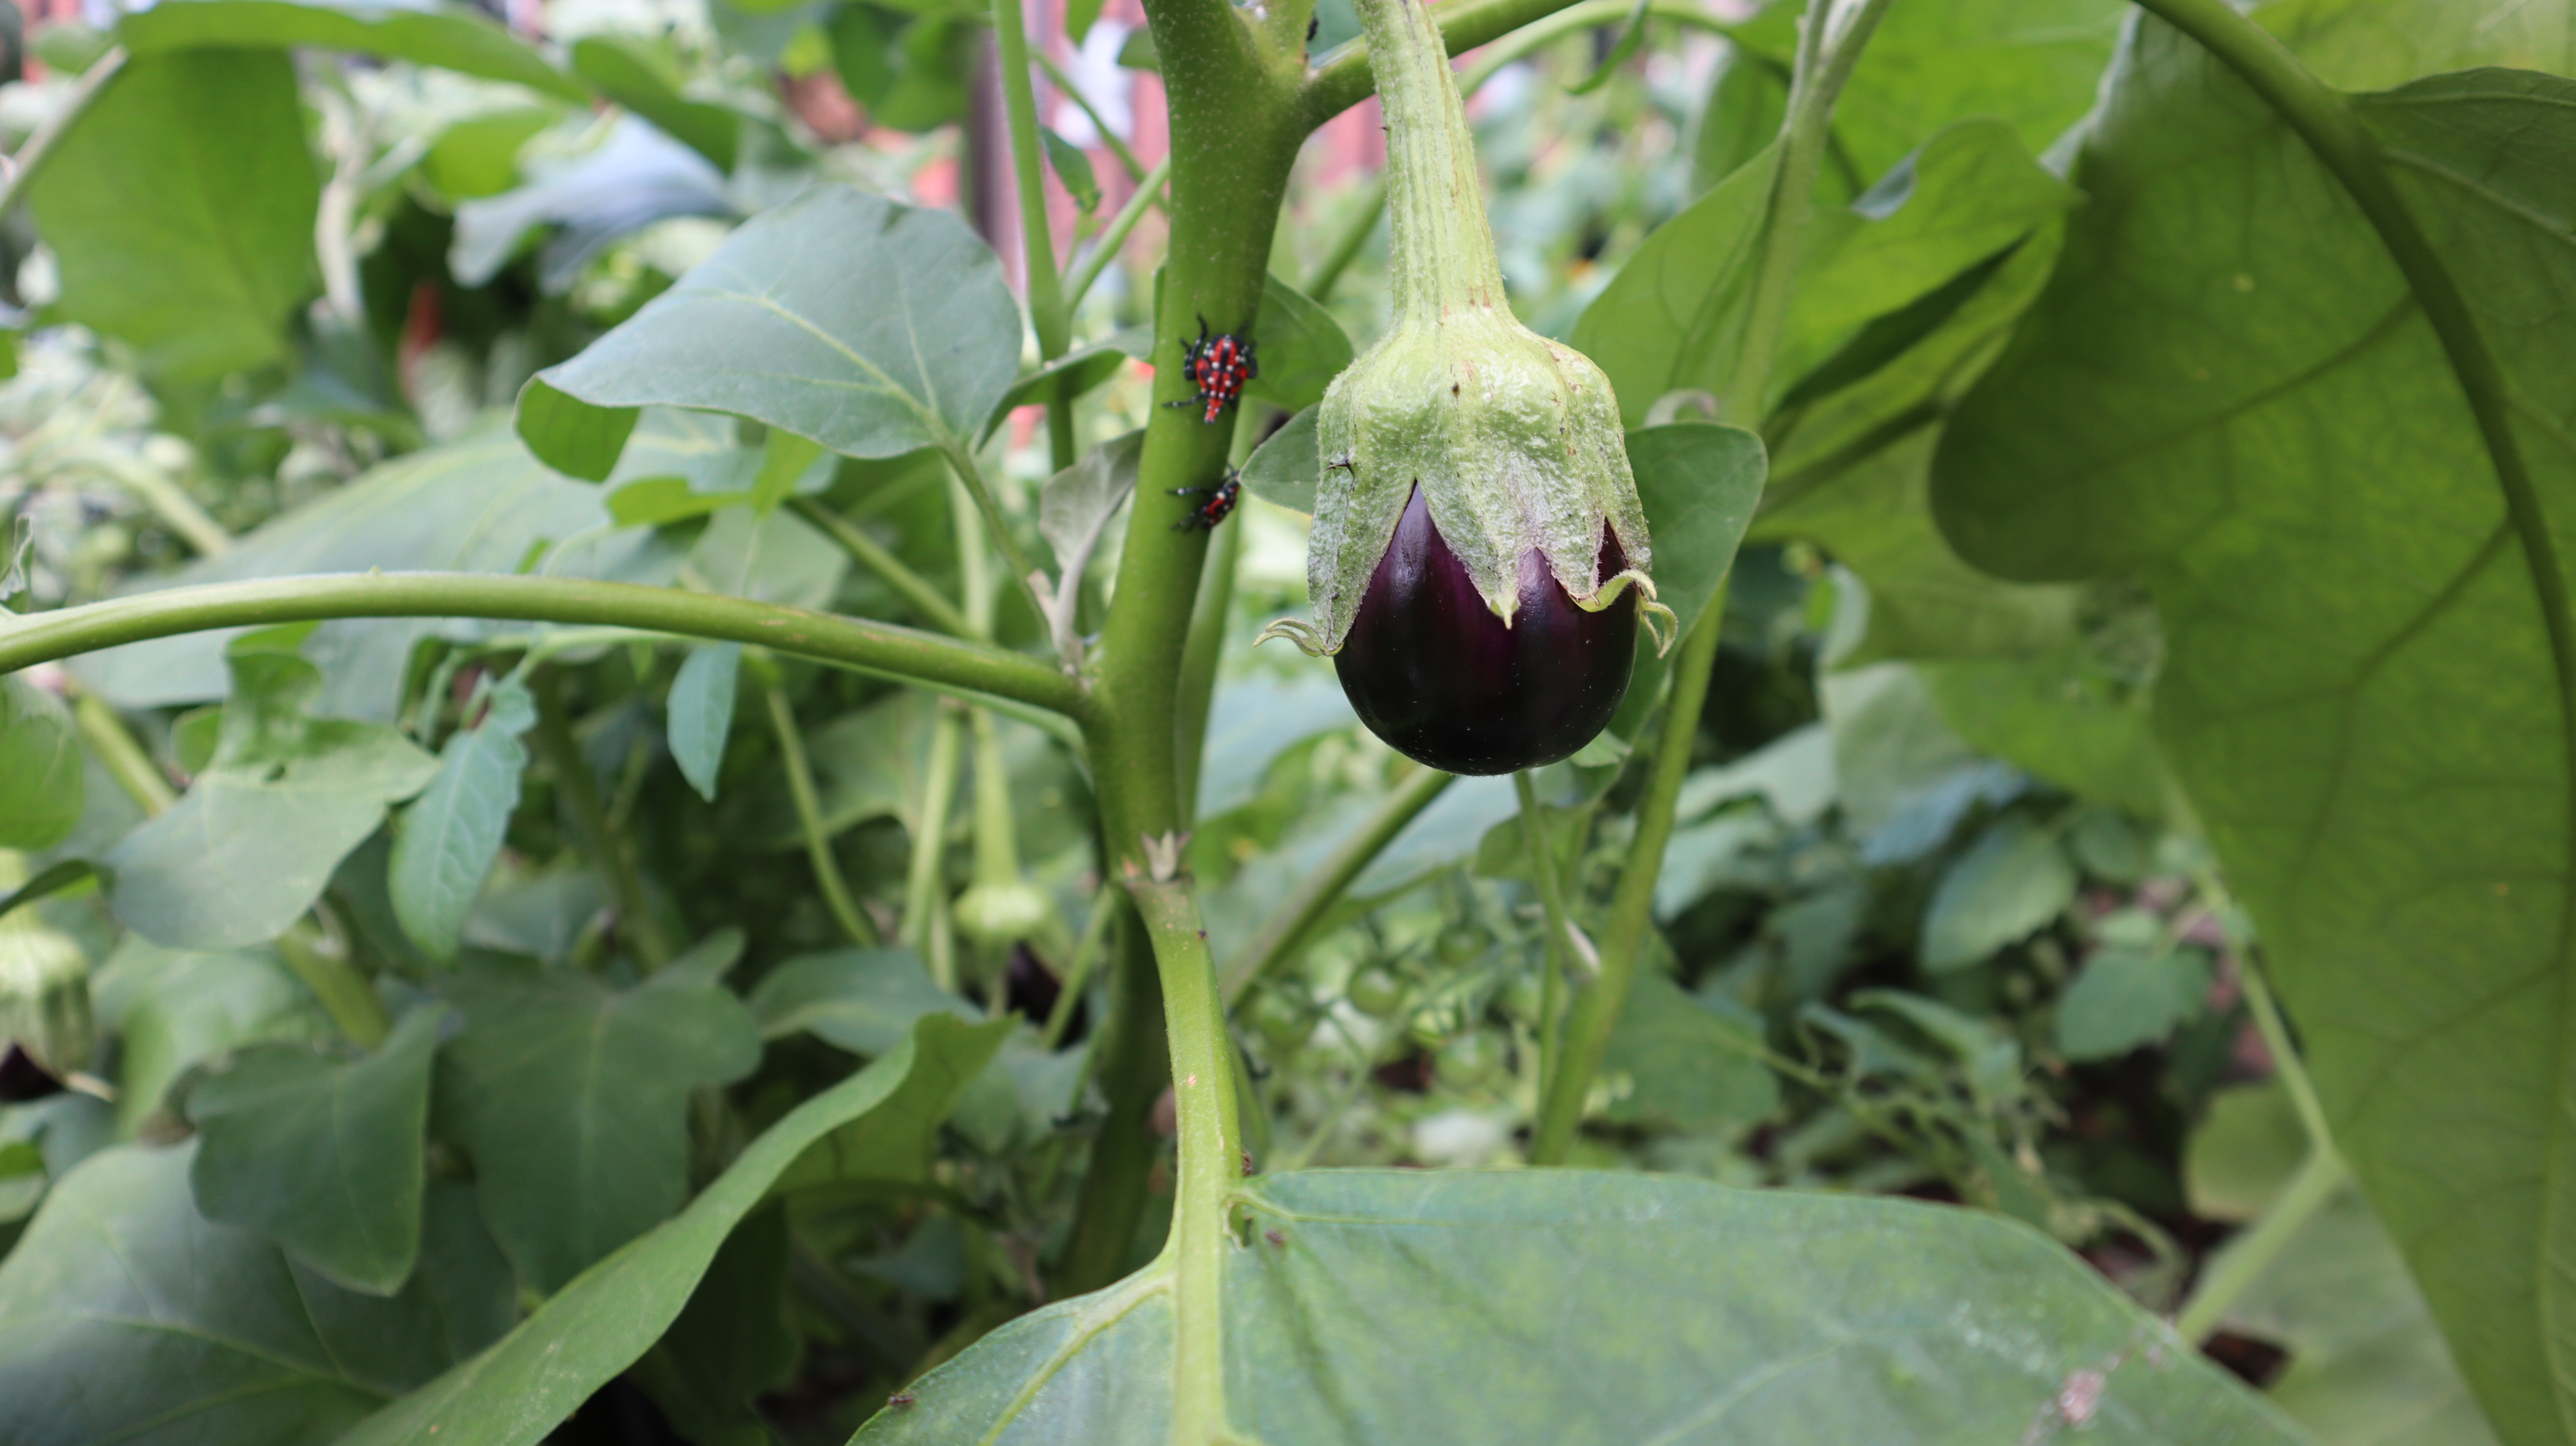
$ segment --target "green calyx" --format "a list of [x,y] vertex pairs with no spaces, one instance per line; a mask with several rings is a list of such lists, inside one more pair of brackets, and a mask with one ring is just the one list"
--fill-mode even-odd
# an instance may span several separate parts
[[[1338,652],[1410,495],[1419,486],[1435,525],[1494,613],[1509,626],[1518,606],[1520,558],[1535,547],[1570,598],[1589,611],[1608,606],[1631,584],[1641,591],[1650,625],[1671,614],[1655,603],[1646,520],[1626,455],[1617,401],[1607,378],[1587,357],[1524,328],[1509,309],[1482,199],[1470,134],[1442,40],[1419,0],[1358,0],[1388,131],[1387,179],[1394,314],[1391,329],[1330,384],[1319,410],[1320,480],[1308,567],[1314,622],[1273,627],[1314,653]],[[1627,558],[1628,569],[1604,580],[1596,575],[1605,525]]]

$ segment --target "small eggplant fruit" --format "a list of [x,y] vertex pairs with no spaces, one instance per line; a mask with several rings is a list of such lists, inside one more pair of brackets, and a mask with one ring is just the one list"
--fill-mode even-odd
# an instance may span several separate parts
[[[1520,558],[1516,607],[1510,622],[1497,616],[1433,522],[1421,491],[1412,493],[1333,662],[1353,709],[1373,733],[1410,758],[1451,773],[1488,776],[1543,765],[1572,755],[1605,727],[1624,697],[1636,645],[1636,594],[1632,589],[1596,612],[1580,608],[1534,549]],[[1626,568],[1617,538],[1604,531],[1596,576],[1614,576]]]
[[1263,636],[1287,636],[1311,653],[1331,655],[1356,712],[1385,742],[1421,762],[1452,772],[1499,775],[1574,754],[1607,724],[1624,695],[1641,617],[1668,647],[1672,613],[1655,601],[1645,514],[1627,458],[1618,405],[1607,377],[1583,354],[1527,330],[1508,308],[1467,127],[1444,47],[1420,0],[1358,0],[1387,122],[1392,326],[1330,384],[1317,412],[1322,468],[1308,562],[1313,622],[1276,622]]

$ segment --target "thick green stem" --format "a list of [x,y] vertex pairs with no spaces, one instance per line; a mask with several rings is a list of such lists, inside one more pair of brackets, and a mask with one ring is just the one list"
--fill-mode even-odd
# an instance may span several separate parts
[[1418,765],[1350,838],[1344,841],[1312,876],[1268,917],[1255,937],[1229,965],[1225,973],[1224,994],[1229,1003],[1240,998],[1252,984],[1293,957],[1310,932],[1365,869],[1457,776]]
[[172,589],[0,621],[0,674],[96,649],[182,633],[345,617],[468,617],[611,626],[764,646],[775,651],[956,691],[986,693],[1077,717],[1087,712],[1083,687],[1048,663],[997,648],[900,627],[725,596],[619,583],[494,574],[368,573],[272,579]]
[[1221,1289],[1228,1195],[1242,1178],[1243,1145],[1233,1059],[1204,928],[1187,877],[1157,879],[1132,868],[1125,879],[1154,952],[1163,988],[1178,1132],[1178,1155],[1173,1235],[1165,1250],[1174,1258],[1177,1319],[1171,1440],[1177,1446],[1204,1446],[1225,1434]]
[[1222,529],[1206,552],[1200,584],[1186,638],[1176,690],[1175,749],[1179,779],[1177,795],[1185,820],[1194,823],[1207,726],[1212,707],[1215,678],[1231,603],[1243,532],[1240,525]]
[[1050,362],[1067,350],[1067,325],[1044,191],[1045,158],[1039,132],[1025,23],[1020,0],[990,0],[1018,195],[1029,308],[1042,359]]
[[1570,1155],[1585,1101],[1633,982],[1651,917],[1654,887],[1675,824],[1679,789],[1688,768],[1722,627],[1722,605],[1714,602],[1703,611],[1675,662],[1672,687],[1652,772],[1640,804],[1635,838],[1597,947],[1601,970],[1577,999],[1565,1029],[1559,1061],[1548,1083],[1532,1150],[1534,1164],[1561,1165]]
[[1395,325],[1435,324],[1456,311],[1506,305],[1499,263],[1485,211],[1472,137],[1442,39],[1419,0],[1358,0],[1385,120],[1388,212],[1392,232],[1388,252]]
[[881,941],[876,929],[851,896],[822,817],[818,796],[796,718],[783,688],[773,684],[766,688],[767,709],[812,870],[829,910],[852,943],[871,946]]
[[616,901],[619,930],[648,970],[658,968],[672,955],[633,858],[617,830],[612,827],[589,764],[575,736],[557,673],[541,668],[532,679],[540,707],[534,737],[553,774],[568,815],[585,853],[609,884]]
[[788,500],[789,509],[833,539],[862,566],[890,587],[929,621],[951,635],[989,643],[988,630],[978,630],[956,606],[935,587],[857,525],[813,498],[797,497]]

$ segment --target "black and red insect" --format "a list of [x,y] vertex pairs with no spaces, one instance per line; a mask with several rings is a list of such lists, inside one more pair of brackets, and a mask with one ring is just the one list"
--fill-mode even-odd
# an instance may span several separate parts
[[1259,375],[1252,341],[1229,332],[1210,338],[1202,315],[1198,341],[1182,340],[1185,375],[1196,388],[1192,398],[1166,403],[1170,406],[1203,405],[1203,422],[1214,424],[1223,410],[1236,404],[1246,383]]
[[1185,487],[1170,489],[1172,495],[1203,497],[1207,500],[1195,505],[1183,519],[1174,525],[1174,530],[1212,530],[1230,515],[1240,501],[1241,477],[1240,471],[1230,469],[1224,479],[1212,487]]

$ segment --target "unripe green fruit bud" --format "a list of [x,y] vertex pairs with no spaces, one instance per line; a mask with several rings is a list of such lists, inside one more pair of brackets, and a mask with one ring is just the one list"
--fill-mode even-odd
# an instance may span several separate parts
[[1047,925],[1052,910],[1047,896],[1037,887],[1015,879],[996,883],[977,883],[965,891],[953,905],[953,918],[961,931],[981,944],[1002,945],[1025,939]]
[[1382,964],[1371,964],[1353,974],[1346,988],[1347,997],[1354,1006],[1369,1016],[1382,1019],[1393,1015],[1402,1005],[1406,992],[1404,981]]

